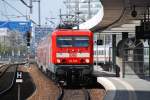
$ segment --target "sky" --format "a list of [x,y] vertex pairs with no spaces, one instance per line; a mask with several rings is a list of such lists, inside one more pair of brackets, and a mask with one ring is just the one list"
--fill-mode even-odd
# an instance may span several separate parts
[[[28,8],[19,1],[21,0],[3,0],[5,1],[0,0],[0,20],[26,20],[26,17],[21,17],[23,13],[23,15],[27,15],[38,24],[38,4],[37,2],[33,2],[33,12],[31,15],[30,12],[29,8]],[[59,16],[59,9],[62,9],[62,12],[65,12],[65,5],[63,3],[64,0],[41,0],[41,24],[44,25],[46,24],[46,18],[57,18],[55,19],[51,19],[51,21],[56,22],[54,23],[58,24]],[[29,0],[24,0],[25,2],[29,4]],[[49,20],[48,22],[47,20],[47,24],[51,25]],[[17,9],[20,13],[19,13],[14,9]],[[20,14],[21,12],[22,14]]]

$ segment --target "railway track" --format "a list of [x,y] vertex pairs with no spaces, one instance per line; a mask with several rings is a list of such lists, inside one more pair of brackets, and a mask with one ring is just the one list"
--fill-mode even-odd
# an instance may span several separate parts
[[1,65],[0,68],[0,77],[6,72],[9,66],[10,65]]
[[92,100],[90,98],[90,94],[88,90],[89,89],[82,88],[68,89],[63,88],[59,86],[60,93],[57,99],[58,100]]
[[2,65],[0,68],[0,96],[1,96],[11,89],[15,81],[16,75],[17,65],[9,64],[5,64],[7,65]]
[[51,79],[42,73],[36,66],[37,65],[31,65],[31,67],[32,68],[28,69],[28,71],[31,75],[33,79],[36,86],[36,90],[31,97],[30,97],[26,100],[103,100],[103,99],[99,99],[100,97],[102,98],[104,95],[103,91],[106,91],[102,88],[100,88],[100,89],[96,87],[92,88],[94,87],[84,87],[84,88],[80,86],[81,87],[63,87],[59,85],[54,83]]
[[105,91],[104,89],[98,88],[96,88],[92,89],[94,88],[88,89],[84,88],[80,89],[65,89],[61,88],[60,93],[60,94],[57,99],[58,100],[103,100],[106,92]]
[[102,87],[104,86],[102,86],[97,83],[98,84],[93,85],[95,86],[81,87],[71,87],[67,88],[59,86],[58,85],[59,89],[59,93],[60,93],[58,96],[57,100],[103,100],[104,97],[106,93],[104,88]]
[[[41,98],[37,100],[48,100],[52,98],[54,98],[51,100],[90,100],[90,95],[87,89],[83,88],[79,88],[77,87],[73,89],[72,89],[61,87],[61,85],[56,84],[49,78],[40,71],[39,70],[37,71],[37,67],[36,69],[34,66],[31,70],[31,73],[33,74],[34,73],[33,77],[34,77],[36,83],[34,84],[37,84],[37,90],[35,90],[39,92],[37,92],[28,99],[29,100],[34,100],[40,97]],[[72,94],[71,97],[71,99],[68,94],[72,93],[70,94]],[[34,71],[32,71],[33,69],[34,70],[35,68],[36,72]],[[38,81],[36,77],[40,78],[39,79]],[[39,74],[35,75],[36,73],[37,72],[39,72],[37,73]],[[43,87],[41,90],[40,87]],[[47,95],[46,95],[47,93],[49,94]],[[44,93],[45,91],[45,94],[43,94]],[[46,96],[41,96],[44,95]],[[44,83],[45,85],[43,85]],[[46,87],[47,89],[45,89]],[[48,88],[49,90],[47,90]],[[46,84],[45,83],[46,81]],[[49,93],[48,92],[49,91]]]

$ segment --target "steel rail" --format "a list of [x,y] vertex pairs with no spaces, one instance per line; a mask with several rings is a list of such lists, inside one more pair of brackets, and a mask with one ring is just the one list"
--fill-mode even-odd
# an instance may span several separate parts
[[57,100],[63,100],[64,93],[64,89],[59,85],[58,84],[59,91],[60,89],[60,94],[58,95]]
[[9,66],[10,65],[2,65],[0,68],[0,77],[2,77],[4,73],[8,70]]
[[[17,72],[17,67],[15,68],[14,74],[13,74],[13,78],[10,85],[9,85],[8,88],[0,92],[0,97],[2,95],[8,91],[12,88],[15,82],[15,79],[16,79],[16,72]],[[9,65],[9,66],[13,66],[13,65]],[[15,64],[14,64],[15,65]],[[8,69],[7,69],[8,70]]]

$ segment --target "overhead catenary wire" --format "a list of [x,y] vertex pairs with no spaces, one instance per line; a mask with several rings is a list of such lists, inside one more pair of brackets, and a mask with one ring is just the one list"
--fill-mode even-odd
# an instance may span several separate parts
[[29,8],[33,7],[32,6],[27,4],[24,0],[20,0],[23,4]]
[[[7,8],[5,3],[3,4],[5,12],[7,15]],[[8,19],[9,19],[8,15],[7,18]]]
[[[2,16],[9,20],[9,17],[5,15],[3,10],[0,8],[0,12],[1,18],[2,20]],[[1,0],[0,3],[1,5],[0,6],[2,7],[2,4],[5,9],[6,9],[4,4],[1,3]]]
[[[1,0],[5,3],[6,3],[6,4],[17,12],[24,17],[26,17],[26,20],[29,20],[28,16],[23,14],[23,13],[13,6],[5,0]],[[32,22],[37,25],[38,25],[34,20],[30,19],[31,21]]]
[[34,1],[30,0],[30,4],[28,5],[24,0],[20,0],[26,7],[30,8],[30,13],[32,13],[32,6],[33,8],[32,3]]
[[5,15],[4,15],[2,11],[0,11],[2,16],[3,16],[9,20],[11,19],[7,16]]
[[7,2],[8,1],[2,0],[4,2],[10,7],[14,9],[16,11],[21,15],[27,17],[26,15],[25,15],[16,8]]

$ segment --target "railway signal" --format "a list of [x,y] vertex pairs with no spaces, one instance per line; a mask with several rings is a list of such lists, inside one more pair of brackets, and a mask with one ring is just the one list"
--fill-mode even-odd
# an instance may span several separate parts
[[30,46],[31,34],[31,32],[29,30],[26,34],[27,38],[26,36],[27,44],[27,46]]

